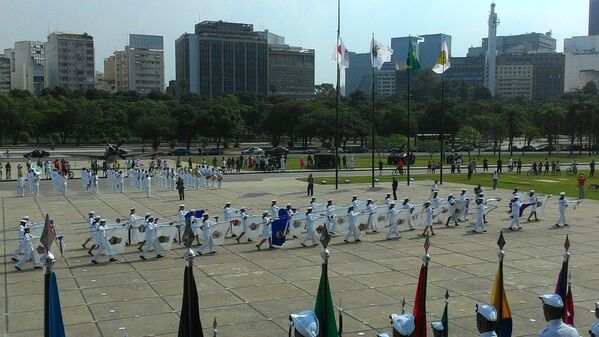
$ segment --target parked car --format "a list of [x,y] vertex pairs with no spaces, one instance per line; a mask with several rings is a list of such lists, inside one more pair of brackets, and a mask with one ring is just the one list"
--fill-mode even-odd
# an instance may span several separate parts
[[191,151],[184,148],[180,148],[172,150],[167,154],[170,156],[187,156],[191,155]]
[[265,151],[262,148],[258,147],[251,147],[241,152],[242,155],[264,155]]
[[555,151],[555,147],[547,144],[544,145],[536,146],[535,151],[540,151],[544,152],[551,151]]
[[535,151],[535,148],[532,146],[526,145],[524,145],[521,147],[514,146],[513,149],[515,151],[522,151],[526,152]]
[[474,150],[474,148],[470,145],[461,145],[454,150],[457,152],[470,152]]
[[369,152],[369,149],[363,146],[346,146],[345,149],[345,153],[365,153]]
[[287,148],[280,146],[276,147],[275,147],[267,151],[267,154],[271,156],[282,156],[287,155],[289,151]]
[[204,155],[209,155],[213,156],[218,155],[223,155],[224,153],[225,152],[221,149],[215,148],[209,148],[202,150],[201,154]]
[[46,151],[41,149],[35,149],[32,151],[24,154],[25,159],[26,158],[45,158],[49,156],[50,155],[49,152]]

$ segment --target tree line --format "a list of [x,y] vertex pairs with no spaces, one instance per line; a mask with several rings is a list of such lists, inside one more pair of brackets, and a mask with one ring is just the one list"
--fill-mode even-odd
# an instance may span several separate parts
[[[217,147],[225,147],[249,140],[269,140],[273,145],[306,146],[314,140],[333,145],[336,127],[336,94],[332,84],[323,84],[315,87],[315,101],[295,102],[279,96],[265,97],[253,94],[242,94],[218,97],[211,99],[192,94],[176,98],[157,93],[140,96],[133,92],[111,94],[93,89],[70,92],[60,88],[45,89],[40,97],[33,97],[27,91],[13,90],[5,95],[0,93],[0,144],[36,142],[73,143],[77,145],[88,142],[149,142],[155,148],[164,143],[183,143],[189,148],[193,142],[215,143]],[[474,145],[499,143],[506,140],[512,146],[516,137],[523,137],[528,144],[537,139],[546,139],[550,146],[555,146],[560,135],[567,135],[572,149],[578,147],[596,151],[599,144],[599,97],[596,84],[589,82],[583,89],[543,102],[533,102],[524,98],[492,98],[486,88],[470,88],[464,81],[448,81],[446,87],[444,126],[446,134],[469,140]],[[412,78],[410,131],[412,136],[419,134],[438,134],[441,129],[441,83],[438,77],[426,70]],[[406,93],[393,96],[376,98],[375,125],[377,138],[374,147],[385,148],[403,146],[408,132],[407,104]],[[369,147],[372,118],[372,99],[366,93],[358,91],[340,99],[340,146],[344,147],[351,139]]]

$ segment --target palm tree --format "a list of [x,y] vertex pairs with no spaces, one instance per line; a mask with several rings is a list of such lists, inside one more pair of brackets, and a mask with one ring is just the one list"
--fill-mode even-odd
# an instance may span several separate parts
[[501,118],[506,129],[506,133],[509,142],[510,156],[513,156],[513,143],[514,137],[520,134],[521,130],[521,125],[525,117],[522,108],[519,106],[514,105],[510,105],[503,109],[501,114]]
[[554,142],[556,150],[559,140],[559,134],[561,130],[562,124],[564,122],[565,114],[563,107],[550,102],[544,104],[541,109],[538,115],[539,120],[539,124],[542,128],[548,138],[549,147],[548,154],[551,155]]

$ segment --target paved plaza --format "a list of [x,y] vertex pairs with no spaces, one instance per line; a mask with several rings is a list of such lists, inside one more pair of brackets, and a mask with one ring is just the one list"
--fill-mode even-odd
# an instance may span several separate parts
[[[64,320],[68,337],[122,337],[121,327],[126,327],[130,337],[147,336],[176,336],[181,305],[184,265],[182,246],[165,253],[165,259],[141,261],[136,247],[129,247],[116,263],[93,265],[81,244],[87,236],[87,212],[92,210],[106,219],[127,218],[130,207],[136,207],[139,215],[150,212],[165,222],[169,219],[175,220],[179,202],[176,192],[154,188],[151,200],[140,190],[130,190],[123,194],[106,190],[106,180],[101,180],[101,193],[94,196],[81,190],[79,181],[73,180],[67,198],[53,192],[47,180],[42,183],[39,197],[17,198],[15,182],[0,182],[4,258],[0,287],[0,333],[13,337],[43,335],[43,275],[41,270],[32,270],[30,262],[24,271],[18,273],[10,259],[17,244],[15,229],[21,216],[28,215],[38,223],[47,212],[56,221],[59,234],[64,235],[68,250],[64,259],[58,258],[54,269],[57,275]],[[208,333],[216,316],[220,336],[237,337],[264,337],[287,336],[289,312],[313,308],[321,269],[321,248],[299,248],[299,240],[288,241],[284,249],[257,251],[253,244],[239,244],[228,238],[225,245],[218,247],[216,255],[199,257],[194,259],[203,326]],[[540,223],[523,223],[524,230],[516,233],[506,232],[505,283],[514,323],[514,336],[535,336],[545,325],[538,294],[552,292],[563,259],[565,234],[570,234],[573,289],[578,331],[585,337],[594,317],[594,302],[599,299],[599,234],[595,227],[598,221],[597,202],[586,201],[575,210],[568,209],[569,228],[556,229],[552,226],[557,216],[557,198],[553,197]],[[401,240],[386,241],[384,233],[370,234],[359,244],[345,244],[340,237],[332,239],[329,272],[334,302],[344,308],[344,336],[375,336],[378,329],[390,331],[389,314],[400,312],[402,298],[406,298],[407,310],[411,312],[423,250],[424,240],[418,230],[403,232]],[[450,336],[464,337],[477,335],[474,310],[476,302],[488,302],[497,266],[497,241],[500,229],[508,226],[507,203],[511,190],[487,191],[486,197],[502,196],[504,206],[490,213],[487,233],[474,235],[464,226],[453,228],[438,227],[431,241],[427,307],[429,321],[438,320],[442,313],[446,288],[450,294],[449,310]],[[292,178],[255,175],[254,179],[225,183],[223,190],[186,191],[186,208],[207,209],[214,215],[221,215],[225,201],[232,201],[234,208],[250,207],[250,214],[258,214],[269,207],[271,199],[277,199],[281,205],[290,202],[302,209],[306,208],[305,183]],[[370,197],[380,204],[390,186],[342,185],[336,192],[333,185],[316,186],[317,201],[322,203],[331,197],[338,206],[348,204],[354,193],[363,201]],[[410,187],[400,186],[399,196],[410,196],[415,204],[428,197],[430,182],[416,182]],[[458,193],[462,186],[443,184],[440,195],[444,198],[449,192]]]

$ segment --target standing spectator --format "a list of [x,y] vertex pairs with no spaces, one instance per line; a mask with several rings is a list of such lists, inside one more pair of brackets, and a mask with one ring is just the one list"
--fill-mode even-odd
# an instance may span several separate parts
[[473,165],[471,164],[472,165],[468,165],[467,170],[467,179],[470,180],[471,180],[473,171]]
[[502,169],[503,161],[500,159],[498,159],[497,162],[497,167],[496,171],[499,175],[500,174],[502,173]]
[[350,156],[350,169],[354,169],[355,167],[355,157],[352,153]]
[[348,168],[347,164],[347,160],[346,155],[343,155],[342,159],[343,169],[347,169]]
[[182,177],[179,176],[177,179],[176,184],[176,188],[178,191],[179,196],[180,200],[184,200],[184,190],[185,188],[184,183]]
[[548,175],[549,173],[549,167],[550,165],[548,160],[546,159],[548,158],[546,158],[544,166],[545,170],[544,171],[544,175]]
[[397,196],[398,182],[396,178],[394,176],[392,179],[392,188],[394,200],[397,200]]
[[383,175],[382,174],[383,167],[383,163],[382,159],[379,159],[378,165],[379,167],[379,176]]
[[430,159],[427,164],[427,174],[431,174],[432,172],[432,164]]
[[493,190],[496,190],[496,188],[498,180],[498,175],[497,171],[494,171],[492,178],[493,182]]
[[488,172],[488,161],[485,157],[483,160],[483,172]]
[[511,158],[509,158],[508,163],[508,172],[511,172],[513,169],[513,159]]
[[585,187],[586,179],[584,175],[582,174],[580,174],[578,178],[579,200],[580,199],[584,199],[585,191]]
[[518,158],[517,161],[517,174],[521,174],[522,166],[522,162],[521,158]]
[[11,179],[11,166],[10,162],[6,161],[8,162],[5,165],[5,167],[6,175],[5,175],[7,180]]
[[285,171],[285,158],[286,157],[282,156],[279,161],[280,161],[280,169],[281,171]]
[[557,175],[561,175],[561,165],[560,161],[557,161],[556,163],[556,167],[555,174]]
[[309,174],[308,178],[307,179],[308,184],[307,189],[307,196],[313,196],[314,188],[314,179],[312,175],[313,174]]
[[303,169],[305,164],[304,158],[302,155],[300,158],[300,168]]
[[595,172],[595,161],[593,158],[589,165],[590,167],[590,176],[593,177]]

